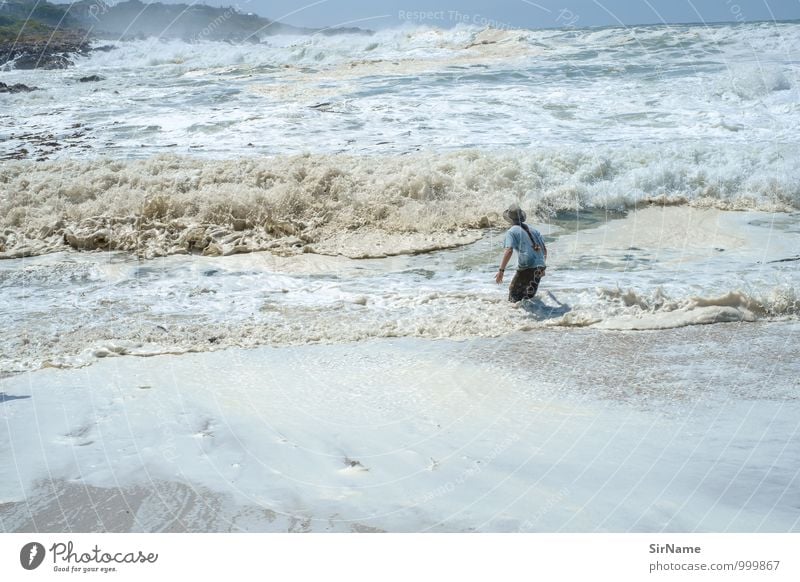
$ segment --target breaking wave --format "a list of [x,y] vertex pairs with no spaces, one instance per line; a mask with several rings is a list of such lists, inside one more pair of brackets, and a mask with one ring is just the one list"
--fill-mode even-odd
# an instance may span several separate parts
[[469,232],[501,225],[500,211],[515,200],[530,212],[543,218],[559,211],[583,208],[626,208],[648,203],[705,205],[729,209],[757,209],[787,211],[800,208],[800,158],[777,144],[763,148],[715,149],[664,147],[579,150],[568,148],[523,152],[489,153],[474,150],[394,156],[307,155],[211,161],[188,157],[164,156],[132,161],[109,160],[43,162],[9,161],[0,172],[0,248],[3,258],[42,254],[69,248],[131,251],[145,257],[187,253],[222,255],[268,249],[286,253],[309,252],[364,257],[378,246],[386,249],[377,256],[442,248],[476,240]]
[[403,26],[378,30],[372,34],[306,35],[267,35],[257,44],[225,44],[225,50],[208,50],[221,44],[209,41],[192,43],[154,38],[145,40],[115,43],[124,58],[108,53],[94,53],[86,60],[98,65],[107,64],[140,67],[177,66],[192,69],[210,67],[235,67],[255,61],[266,67],[302,66],[316,69],[356,62],[380,60],[395,61],[462,58],[465,52],[505,58],[531,54],[556,63],[594,62],[601,63],[624,55],[629,60],[647,60],[647,56],[657,53],[688,62],[716,60],[733,64],[752,59],[753,54],[763,55],[764,59],[796,53],[800,44],[796,23],[753,23],[745,26],[727,24],[701,27],[689,25],[641,26],[595,29],[554,29],[534,30],[486,27],[479,24],[460,24],[448,28],[410,24]]
[[595,318],[589,315],[567,317],[562,323],[571,326],[573,319],[577,322],[589,323],[600,329],[619,330],[656,330],[697,325],[737,322],[751,322],[768,319],[791,317],[800,313],[800,297],[795,289],[789,286],[780,286],[752,295],[737,290],[720,295],[671,298],[658,289],[647,294],[632,290],[610,289],[598,289],[598,297],[612,305],[616,305],[616,309],[607,309],[603,315]]
[[[500,337],[515,332],[533,332],[544,329],[584,327],[610,331],[663,330],[699,325],[796,319],[800,311],[800,297],[794,287],[784,286],[766,289],[762,295],[751,295],[739,290],[720,295],[668,297],[662,290],[642,291],[599,288],[586,298],[562,297],[575,305],[565,314],[545,294],[519,309],[498,293],[443,291],[391,292],[380,298],[345,294],[332,301],[322,300],[319,305],[282,304],[268,297],[254,310],[238,308],[241,313],[226,312],[221,319],[209,319],[209,314],[195,313],[192,317],[159,319],[156,314],[124,309],[121,303],[106,298],[105,307],[90,320],[82,319],[80,326],[67,314],[51,315],[52,321],[40,329],[29,322],[23,337],[7,337],[2,342],[4,357],[0,359],[0,372],[12,373],[44,367],[78,367],[88,365],[100,358],[128,355],[145,357],[157,355],[212,351],[234,347],[247,348],[265,345],[281,346],[314,343],[333,344],[397,337],[463,340]],[[214,290],[197,291],[214,296]],[[54,336],[52,325],[60,330]]]

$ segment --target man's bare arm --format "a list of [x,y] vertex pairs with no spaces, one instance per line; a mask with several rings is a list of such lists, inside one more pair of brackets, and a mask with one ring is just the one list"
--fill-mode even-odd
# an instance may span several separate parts
[[500,267],[495,279],[498,284],[502,283],[505,269],[511,258],[513,254],[513,248],[506,248],[503,255],[501,262]]

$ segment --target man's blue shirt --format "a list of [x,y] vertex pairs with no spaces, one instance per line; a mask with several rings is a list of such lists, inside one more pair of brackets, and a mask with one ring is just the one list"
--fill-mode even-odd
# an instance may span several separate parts
[[505,248],[512,248],[518,252],[518,260],[517,269],[524,269],[540,267],[545,267],[545,259],[544,255],[545,245],[544,241],[540,233],[536,230],[527,225],[533,237],[533,243],[527,233],[518,225],[514,225],[506,233],[504,245]]

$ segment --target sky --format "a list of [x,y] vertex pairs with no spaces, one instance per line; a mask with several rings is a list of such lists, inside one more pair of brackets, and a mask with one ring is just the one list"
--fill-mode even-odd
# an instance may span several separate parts
[[[253,12],[266,17],[301,26],[357,26],[374,29],[406,23],[418,24],[425,23],[440,27],[447,27],[462,22],[478,26],[490,25],[500,28],[546,28],[686,22],[726,22],[800,19],[800,0],[372,0],[204,0],[209,5],[234,5],[244,12]],[[194,0],[181,0],[189,4]]]

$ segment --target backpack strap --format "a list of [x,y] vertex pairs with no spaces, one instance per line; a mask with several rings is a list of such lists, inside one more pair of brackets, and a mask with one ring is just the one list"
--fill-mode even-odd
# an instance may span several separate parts
[[528,235],[531,241],[533,247],[536,249],[537,245],[532,234],[525,223],[521,222],[520,221],[520,226]]

